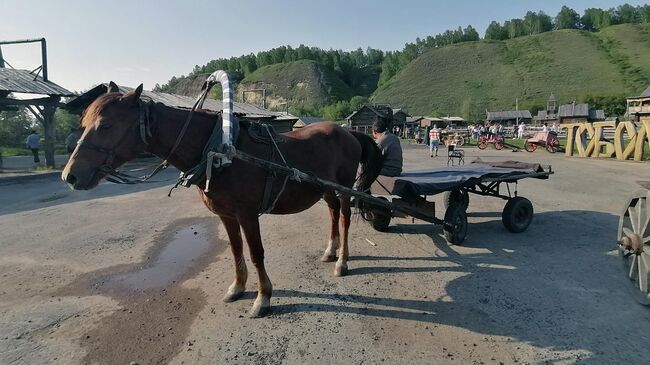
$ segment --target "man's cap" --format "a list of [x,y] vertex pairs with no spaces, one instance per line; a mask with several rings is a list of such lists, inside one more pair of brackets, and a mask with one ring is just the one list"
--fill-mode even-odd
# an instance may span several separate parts
[[386,128],[385,123],[380,122],[382,121],[375,121],[372,126],[372,129],[377,132],[382,133],[386,131]]

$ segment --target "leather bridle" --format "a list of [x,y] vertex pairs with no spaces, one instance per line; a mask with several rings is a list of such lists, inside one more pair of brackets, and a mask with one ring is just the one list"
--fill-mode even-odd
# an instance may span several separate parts
[[[98,171],[107,174],[106,180],[116,183],[125,184],[133,184],[147,181],[156,174],[167,167],[164,163],[159,165],[151,174],[140,177],[134,177],[116,170],[112,165],[114,163],[116,155],[115,150],[131,135],[128,130],[113,147],[103,147],[81,138],[77,143],[80,148],[84,148],[107,155],[105,161],[97,170]],[[151,130],[150,111],[150,103],[146,103],[138,99],[139,115],[138,128],[141,141],[149,148],[149,140],[152,136]]]

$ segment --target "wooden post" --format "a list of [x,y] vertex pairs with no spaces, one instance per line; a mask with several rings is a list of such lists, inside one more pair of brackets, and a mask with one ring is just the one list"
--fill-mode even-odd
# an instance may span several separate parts
[[42,68],[43,80],[47,82],[48,80],[48,74],[47,59],[46,46],[46,42],[45,38],[42,38],[41,41],[42,62]]
[[4,59],[2,53],[2,48],[0,45],[0,68],[4,68],[5,66]]
[[54,155],[55,157],[54,144],[55,135],[54,120],[54,114],[56,110],[56,106],[45,106],[43,112],[43,118],[44,132],[45,142],[44,151],[46,163],[46,166],[53,168],[55,167],[55,162]]

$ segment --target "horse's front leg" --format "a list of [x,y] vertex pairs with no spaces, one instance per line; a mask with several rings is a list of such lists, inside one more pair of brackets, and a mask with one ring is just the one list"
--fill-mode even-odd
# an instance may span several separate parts
[[258,275],[258,295],[249,313],[251,317],[255,318],[263,316],[269,312],[270,308],[270,301],[272,294],[272,285],[265,270],[264,261],[264,250],[262,244],[258,217],[256,213],[246,217],[240,217],[239,221],[242,228],[248,244],[252,263],[256,267]]
[[340,244],[339,223],[338,223],[340,215],[340,203],[334,192],[328,192],[323,197],[329,208],[331,227],[330,239],[321,259],[322,262],[332,262],[336,260],[336,252]]
[[350,197],[339,197],[341,215],[340,220],[342,231],[341,244],[339,248],[338,257],[335,267],[335,276],[344,276],[348,273],[348,268],[347,264],[349,252],[348,251],[348,236],[351,219]]
[[247,269],[243,253],[243,242],[239,223],[236,219],[221,216],[221,219],[229,236],[231,249],[233,254],[235,266],[235,278],[228,290],[223,299],[226,302],[231,302],[240,298],[244,294],[247,278]]

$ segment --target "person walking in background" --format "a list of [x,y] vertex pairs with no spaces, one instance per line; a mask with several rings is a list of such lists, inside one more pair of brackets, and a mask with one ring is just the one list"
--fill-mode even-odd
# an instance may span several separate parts
[[27,148],[31,150],[33,154],[34,158],[34,163],[40,163],[40,159],[38,154],[40,146],[40,135],[34,130],[32,130],[30,134],[28,136],[26,140],[26,144]]
[[525,130],[525,125],[524,123],[520,123],[517,128],[517,139],[523,139],[523,135]]
[[549,131],[548,124],[546,123],[544,123],[542,128],[542,132],[547,132]]
[[430,148],[430,157],[434,157],[434,150],[435,152],[435,156],[438,156],[438,148],[440,141],[441,130],[434,123],[434,125],[429,132]]

